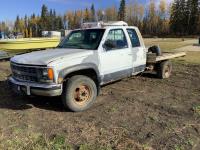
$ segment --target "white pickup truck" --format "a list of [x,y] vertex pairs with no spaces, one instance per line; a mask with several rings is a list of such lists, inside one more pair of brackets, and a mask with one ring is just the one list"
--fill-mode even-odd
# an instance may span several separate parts
[[155,71],[160,78],[170,78],[172,66],[168,60],[172,58],[183,56],[186,54],[185,53],[167,54],[162,54],[156,46],[149,49],[146,49],[140,32],[137,27],[129,26],[124,22],[101,23],[96,23],[95,27],[90,26],[90,28],[84,28],[72,31],[59,45],[57,48],[20,55],[11,58],[11,63],[12,75],[9,79],[9,83],[11,83],[13,89],[19,93],[23,93],[26,95],[53,96],[62,96],[62,100],[65,107],[73,111],[83,111],[89,108],[94,102],[100,91],[100,87],[108,83],[138,74],[146,70]]

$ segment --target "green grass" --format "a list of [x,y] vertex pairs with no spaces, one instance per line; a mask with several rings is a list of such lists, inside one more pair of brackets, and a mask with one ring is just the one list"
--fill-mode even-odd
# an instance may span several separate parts
[[193,107],[193,111],[200,116],[200,105],[195,106]]
[[175,150],[184,150],[184,147],[181,145],[175,145]]
[[0,149],[25,149],[30,150],[28,149],[45,150],[49,150],[47,149],[56,150],[72,150],[72,148],[68,143],[67,145],[66,140],[64,136],[60,135],[56,135],[52,138],[48,138],[44,135],[40,134],[32,133],[25,137],[20,135],[21,134],[16,134],[16,136],[13,136],[9,138],[5,138],[8,140],[4,140],[0,142]]
[[92,145],[86,143],[84,144],[77,145],[75,149],[73,145],[68,144],[67,140],[65,136],[61,134],[57,134],[49,137],[46,135],[39,133],[30,133],[25,136],[24,133],[24,131],[19,130],[19,132],[16,132],[8,137],[4,137],[2,136],[3,139],[0,140],[0,149],[17,150],[75,150],[73,149],[82,150],[111,150],[113,149],[109,146],[101,146],[101,144],[99,143]]
[[108,109],[108,112],[113,113],[117,112],[118,111],[118,107],[113,105],[113,106]]
[[77,149],[80,150],[112,150],[112,148],[110,147],[98,147],[94,145],[82,144],[84,145],[79,145],[81,146]]
[[186,144],[190,145],[191,146],[195,145],[194,144],[194,141],[193,140],[189,138],[186,142]]
[[151,150],[152,148],[147,144],[143,144],[142,146],[143,150]]

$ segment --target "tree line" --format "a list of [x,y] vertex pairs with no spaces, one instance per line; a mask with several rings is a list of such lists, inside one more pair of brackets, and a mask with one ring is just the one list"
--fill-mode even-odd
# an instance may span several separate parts
[[[137,26],[141,31],[143,35],[158,36],[177,35],[175,36],[192,35],[196,35],[200,34],[200,0],[176,0],[171,4],[167,4],[167,0],[160,0],[159,4],[156,3],[155,0],[150,0],[148,6],[144,6],[144,4],[139,3],[134,0],[126,4],[126,0],[121,0],[119,8],[115,6],[111,6],[105,9],[95,9],[95,5],[93,3],[90,8],[87,8],[83,10],[67,11],[63,16],[57,15],[56,11],[51,9],[49,10],[47,6],[43,5],[41,10],[41,14],[36,16],[35,14],[21,18],[17,15],[14,25],[11,32],[16,33],[22,33],[26,37],[36,37],[41,36],[41,32],[47,30],[54,30],[69,29],[73,29],[80,28],[83,22],[104,21],[116,21],[120,20],[128,22],[129,25]],[[5,22],[0,22],[0,30],[8,32],[9,28]]]
[[40,17],[39,15],[37,16],[34,14],[33,14],[29,17],[28,18],[26,14],[24,18],[20,18],[18,15],[17,17],[14,24],[13,32],[16,33],[21,33],[25,36],[23,37],[36,37],[41,36],[42,31],[50,31],[59,30],[63,28],[63,21],[62,16],[56,14],[56,11],[51,9],[49,11],[47,7],[48,6],[43,5],[42,8]]
[[200,34],[200,1],[198,0],[175,0],[173,4],[172,5],[171,9],[170,24],[170,28],[172,32],[178,35],[189,35]]

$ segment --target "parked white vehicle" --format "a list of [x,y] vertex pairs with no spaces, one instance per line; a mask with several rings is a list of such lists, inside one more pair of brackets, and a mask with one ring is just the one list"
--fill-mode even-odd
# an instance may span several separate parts
[[[93,27],[75,30],[70,33],[59,45],[56,49],[51,49],[43,51],[38,51],[13,57],[11,60],[11,67],[13,75],[9,80],[12,86],[15,91],[29,95],[54,96],[62,96],[62,100],[65,107],[73,111],[83,111],[89,108],[94,102],[100,91],[101,86],[114,81],[140,73],[146,70],[157,71],[160,78],[168,78],[171,73],[171,63],[167,60],[170,58],[186,55],[183,52],[175,55],[170,54],[157,56],[159,53],[153,48],[149,54],[148,51],[145,47],[142,37],[137,27],[129,26],[124,22],[101,23],[102,22]],[[147,60],[147,55],[149,58],[149,63]]]

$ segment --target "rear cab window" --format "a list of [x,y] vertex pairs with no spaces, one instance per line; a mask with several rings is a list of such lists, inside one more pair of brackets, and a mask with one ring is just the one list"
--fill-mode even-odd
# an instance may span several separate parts
[[127,31],[129,35],[129,37],[131,41],[132,47],[140,47],[141,45],[139,39],[139,38],[136,31],[134,30],[136,29],[127,29]]

